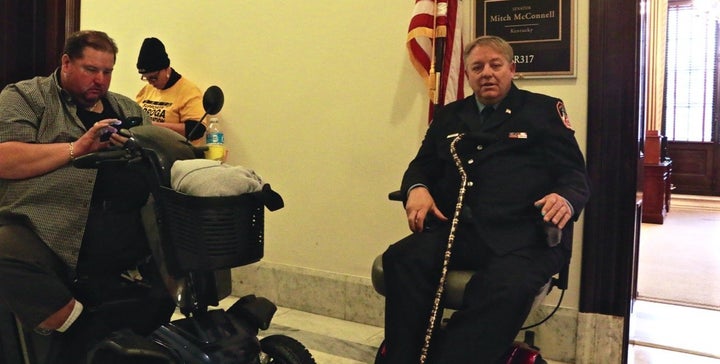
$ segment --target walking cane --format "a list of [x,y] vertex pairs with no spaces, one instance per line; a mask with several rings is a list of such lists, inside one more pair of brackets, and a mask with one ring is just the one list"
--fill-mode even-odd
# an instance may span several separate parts
[[455,136],[450,145],[450,152],[461,177],[461,182],[457,202],[451,224],[447,245],[444,256],[440,280],[435,295],[420,357],[420,364],[424,364],[427,359],[430,343],[440,307],[440,304],[444,288],[453,245],[455,237],[455,231],[459,221],[466,189],[467,179],[467,174],[462,166],[462,162],[457,154],[456,145],[465,135],[461,133]]

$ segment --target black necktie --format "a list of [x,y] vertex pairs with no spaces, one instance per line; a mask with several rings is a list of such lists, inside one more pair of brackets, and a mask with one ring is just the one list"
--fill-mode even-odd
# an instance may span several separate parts
[[483,123],[490,119],[491,115],[494,111],[494,107],[491,105],[486,105],[481,112],[481,123]]

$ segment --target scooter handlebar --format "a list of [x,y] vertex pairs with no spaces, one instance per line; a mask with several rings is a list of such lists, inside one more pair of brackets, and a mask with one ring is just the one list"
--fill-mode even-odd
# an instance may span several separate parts
[[108,150],[91,153],[78,157],[73,160],[73,166],[82,169],[98,169],[101,165],[112,164],[126,164],[134,158],[128,149],[115,149],[113,150]]

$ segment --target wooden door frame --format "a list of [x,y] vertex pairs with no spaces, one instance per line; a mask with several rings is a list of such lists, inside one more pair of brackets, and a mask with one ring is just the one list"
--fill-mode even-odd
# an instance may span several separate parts
[[625,327],[623,338],[623,362],[627,362],[627,352],[630,312],[636,273],[637,247],[641,214],[639,201],[642,159],[640,148],[643,136],[640,132],[639,113],[639,25],[640,21],[639,0],[589,0],[590,12],[589,16],[588,109],[588,134],[587,157],[592,191],[592,195],[585,212],[580,292],[580,312],[601,314],[624,317]]
[[81,0],[45,0],[46,6],[47,20],[45,37],[47,40],[47,45],[45,52],[47,62],[46,69],[54,69],[59,66],[60,59],[67,36],[80,29],[80,16]]
[[0,88],[9,83],[31,78],[40,75],[48,75],[59,66],[66,36],[79,29],[80,19],[80,0],[4,0],[0,5],[0,31],[3,35],[0,39],[0,52],[5,55],[0,60]]

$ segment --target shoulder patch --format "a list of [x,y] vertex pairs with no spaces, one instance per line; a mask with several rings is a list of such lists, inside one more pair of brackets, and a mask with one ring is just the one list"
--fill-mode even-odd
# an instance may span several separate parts
[[562,101],[558,101],[556,105],[557,111],[560,118],[563,123],[568,129],[573,130],[570,121],[569,117],[567,113],[563,102]]

